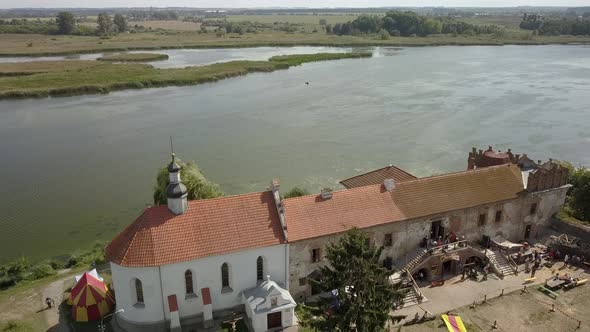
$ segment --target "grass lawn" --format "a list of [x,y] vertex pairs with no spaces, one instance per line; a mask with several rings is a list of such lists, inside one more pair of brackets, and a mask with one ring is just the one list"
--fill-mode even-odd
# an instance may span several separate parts
[[355,58],[370,57],[372,53],[362,52],[351,53],[327,53],[273,57],[268,61],[236,61],[184,68],[158,69],[146,64],[131,63],[117,64],[101,61],[51,61],[41,62],[0,64],[0,98],[24,98],[102,93],[107,93],[114,90],[147,88],[152,87],[179,85],[194,85],[247,74],[253,72],[270,72],[291,67],[307,62]]
[[499,38],[492,35],[470,36],[463,36],[437,35],[425,37],[392,37],[386,41],[374,36],[345,36],[329,35],[323,32],[311,33],[291,33],[269,30],[257,33],[235,34],[228,34],[224,36],[218,36],[214,33],[180,32],[173,32],[121,34],[105,39],[94,36],[56,36],[33,34],[3,34],[0,40],[0,56],[32,56],[103,52],[110,51],[147,50],[171,48],[207,48],[308,45],[313,46],[409,46],[466,45],[542,44],[566,44],[571,43],[590,44],[590,37],[584,36],[531,36],[529,32],[511,33]]
[[567,223],[588,228],[590,228],[590,222],[586,221],[580,220],[571,215],[572,214],[568,211],[567,207],[565,207],[561,209],[559,213],[557,213],[556,218],[566,223]]

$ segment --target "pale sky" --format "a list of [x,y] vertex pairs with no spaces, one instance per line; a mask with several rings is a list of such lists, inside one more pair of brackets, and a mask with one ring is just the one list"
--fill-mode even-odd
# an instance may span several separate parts
[[312,8],[325,7],[370,7],[403,6],[421,7],[426,6],[465,7],[509,7],[526,5],[531,6],[590,6],[590,0],[400,0],[396,1],[390,0],[279,0],[189,0],[17,0],[0,0],[0,8],[38,8],[75,7],[79,8],[122,7],[187,7],[210,8],[240,8],[263,7],[308,7]]

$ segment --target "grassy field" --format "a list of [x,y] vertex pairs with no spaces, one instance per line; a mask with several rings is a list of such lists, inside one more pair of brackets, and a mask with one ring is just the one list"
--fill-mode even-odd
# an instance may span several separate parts
[[166,69],[158,69],[149,65],[133,63],[119,64],[97,61],[56,61],[0,64],[0,99],[13,98],[37,98],[51,96],[61,96],[100,93],[107,93],[114,90],[133,89],[167,86],[194,85],[247,74],[253,72],[270,72],[291,67],[307,62],[353,58],[370,57],[372,53],[360,52],[354,53],[325,53],[305,55],[295,55],[276,57],[272,58],[268,61],[237,61],[194,67]]
[[478,36],[456,36],[440,35],[425,37],[393,37],[387,40],[382,40],[373,36],[339,36],[322,33],[291,33],[275,31],[266,31],[258,33],[251,33],[242,35],[230,34],[220,37],[213,33],[202,34],[191,32],[121,34],[107,39],[91,36],[54,36],[33,34],[29,35],[17,34],[4,34],[0,40],[0,56],[27,56],[58,55],[82,53],[92,53],[110,51],[147,50],[174,48],[207,48],[308,45],[313,46],[427,46],[450,45],[494,45],[517,44],[529,45],[540,44],[566,44],[573,43],[590,44],[590,36],[532,36],[529,32],[513,33],[498,38],[492,35]]
[[166,54],[142,53],[121,53],[117,54],[113,54],[104,56],[96,59],[100,61],[121,62],[146,62],[166,60],[170,57]]
[[226,20],[233,22],[239,22],[246,21],[257,22],[267,24],[272,24],[276,22],[285,23],[319,25],[319,19],[325,19],[328,24],[344,23],[356,19],[358,15],[343,14],[337,15],[311,15],[307,14],[301,15],[283,15],[273,14],[271,15],[227,15]]
[[150,28],[154,30],[159,29],[171,30],[178,31],[198,31],[200,28],[200,23],[191,22],[175,21],[129,21],[128,24],[131,28],[136,25],[145,27],[146,29]]
[[470,24],[483,25],[496,25],[508,28],[519,29],[519,25],[522,19],[522,17],[518,15],[492,15],[488,16],[481,16],[469,18],[460,18],[460,20]]

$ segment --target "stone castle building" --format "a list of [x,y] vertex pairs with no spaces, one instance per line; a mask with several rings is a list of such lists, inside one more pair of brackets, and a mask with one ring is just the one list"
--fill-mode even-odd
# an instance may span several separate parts
[[[567,189],[567,170],[551,160],[543,164],[534,162],[527,157],[493,151],[490,147],[486,152],[474,150],[469,154],[467,171],[418,178],[394,166],[390,166],[341,181],[345,189],[281,200],[278,181],[273,180],[267,191],[214,199],[186,202],[186,189],[180,181],[180,170],[173,159],[169,167],[168,206],[150,207],[107,246],[107,256],[111,262],[118,309],[125,309],[117,318],[117,325],[127,330],[160,330],[165,326],[176,327],[189,324],[210,324],[213,318],[225,315],[232,311],[245,312],[254,331],[265,331],[293,325],[295,300],[302,301],[318,293],[308,282],[309,278],[318,278],[318,268],[325,263],[325,245],[336,240],[353,227],[361,228],[369,237],[372,244],[384,247],[381,259],[384,265],[413,274],[420,270],[432,280],[458,271],[473,258],[489,258],[496,272],[503,275],[501,255],[477,249],[471,242],[515,242],[536,238],[564,202]],[[425,240],[449,238],[456,237],[454,247],[443,251],[421,247]]]

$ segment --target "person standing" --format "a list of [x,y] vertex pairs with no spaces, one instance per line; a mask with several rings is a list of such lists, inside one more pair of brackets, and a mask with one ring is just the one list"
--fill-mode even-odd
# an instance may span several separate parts
[[45,302],[47,306],[48,309],[51,309],[53,305],[54,301],[49,297],[48,296],[45,300]]
[[535,265],[533,265],[531,272],[531,276],[530,276],[531,278],[535,276],[535,273],[537,269],[536,263]]
[[564,265],[562,266],[567,267],[569,258],[569,256],[567,253],[564,257]]

